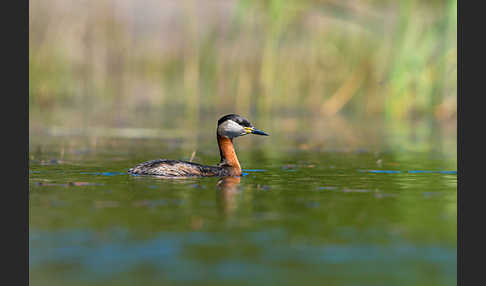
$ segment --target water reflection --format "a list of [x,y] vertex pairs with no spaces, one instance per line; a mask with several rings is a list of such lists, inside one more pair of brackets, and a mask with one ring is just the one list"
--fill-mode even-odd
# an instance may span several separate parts
[[218,191],[219,189],[218,196],[218,205],[220,210],[223,215],[228,216],[236,209],[237,205],[236,199],[238,194],[240,190],[239,188],[240,182],[240,177],[224,177],[218,181],[217,185]]
[[[366,151],[344,152],[289,151],[275,154],[242,145],[241,152],[246,172],[244,177],[163,179],[146,176],[129,176],[125,168],[145,159],[160,156],[161,144],[139,144],[135,141],[133,150],[126,149],[128,153],[137,155],[129,160],[119,159],[119,152],[111,153],[111,145],[89,157],[63,157],[63,164],[42,164],[56,158],[53,152],[39,153],[29,167],[29,205],[32,216],[29,222],[29,271],[32,283],[73,285],[74,280],[86,285],[131,285],[135,284],[206,285],[242,285],[251,284],[282,285],[313,284],[330,279],[338,285],[450,285],[456,275],[456,254],[457,181],[456,164],[446,156],[430,157],[428,153],[412,153],[380,151],[379,155]],[[210,162],[218,155],[213,145],[199,153],[197,161]],[[183,158],[190,155],[192,150],[163,153],[164,157]],[[139,146],[148,149],[138,154]]]

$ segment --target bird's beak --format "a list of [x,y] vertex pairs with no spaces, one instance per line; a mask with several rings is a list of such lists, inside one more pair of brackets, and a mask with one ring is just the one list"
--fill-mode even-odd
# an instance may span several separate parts
[[245,129],[247,133],[247,134],[251,134],[260,135],[268,136],[270,135],[265,132],[260,130],[259,130],[253,127],[245,127]]

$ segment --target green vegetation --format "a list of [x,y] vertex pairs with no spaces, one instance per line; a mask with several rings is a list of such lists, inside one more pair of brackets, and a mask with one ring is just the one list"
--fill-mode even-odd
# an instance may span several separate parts
[[123,3],[112,0],[83,3],[50,0],[30,2],[30,110],[41,120],[50,120],[60,112],[54,123],[65,122],[66,117],[62,112],[70,109],[72,121],[86,113],[101,119],[115,118],[119,124],[137,125],[138,115],[148,116],[152,113],[191,117],[194,123],[202,115],[209,113],[222,113],[229,110],[255,117],[287,114],[325,117],[348,116],[355,118],[377,117],[389,120],[420,118],[455,121],[457,64],[456,57],[457,1],[314,1],[282,0],[260,1],[252,0],[230,1],[151,1]]

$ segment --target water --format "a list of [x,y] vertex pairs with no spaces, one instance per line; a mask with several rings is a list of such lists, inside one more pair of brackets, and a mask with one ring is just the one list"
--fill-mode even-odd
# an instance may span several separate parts
[[[281,147],[275,150],[261,143],[260,138],[241,139],[238,152],[245,174],[241,179],[202,178],[196,179],[163,179],[130,175],[125,172],[136,163],[161,157],[188,160],[192,151],[190,146],[177,147],[177,140],[107,140],[94,143],[88,140],[63,138],[34,138],[30,145],[30,195],[29,272],[31,285],[334,285],[456,285],[456,255],[457,177],[454,157],[443,152],[415,152],[382,148],[346,150],[315,150]],[[200,147],[194,161],[212,164],[219,160],[214,140],[204,138],[205,145]]]

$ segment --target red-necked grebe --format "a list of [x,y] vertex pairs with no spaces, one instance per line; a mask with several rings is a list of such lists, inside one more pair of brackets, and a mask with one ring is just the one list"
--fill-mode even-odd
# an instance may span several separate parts
[[185,161],[162,159],[154,160],[141,163],[128,170],[129,174],[169,177],[203,177],[216,176],[220,177],[231,176],[241,176],[242,172],[240,164],[236,155],[232,140],[237,137],[249,134],[263,135],[268,136],[268,134],[253,127],[251,123],[245,118],[236,114],[229,114],[222,117],[218,120],[217,133],[217,140],[221,158],[220,163],[216,166],[209,166]]

